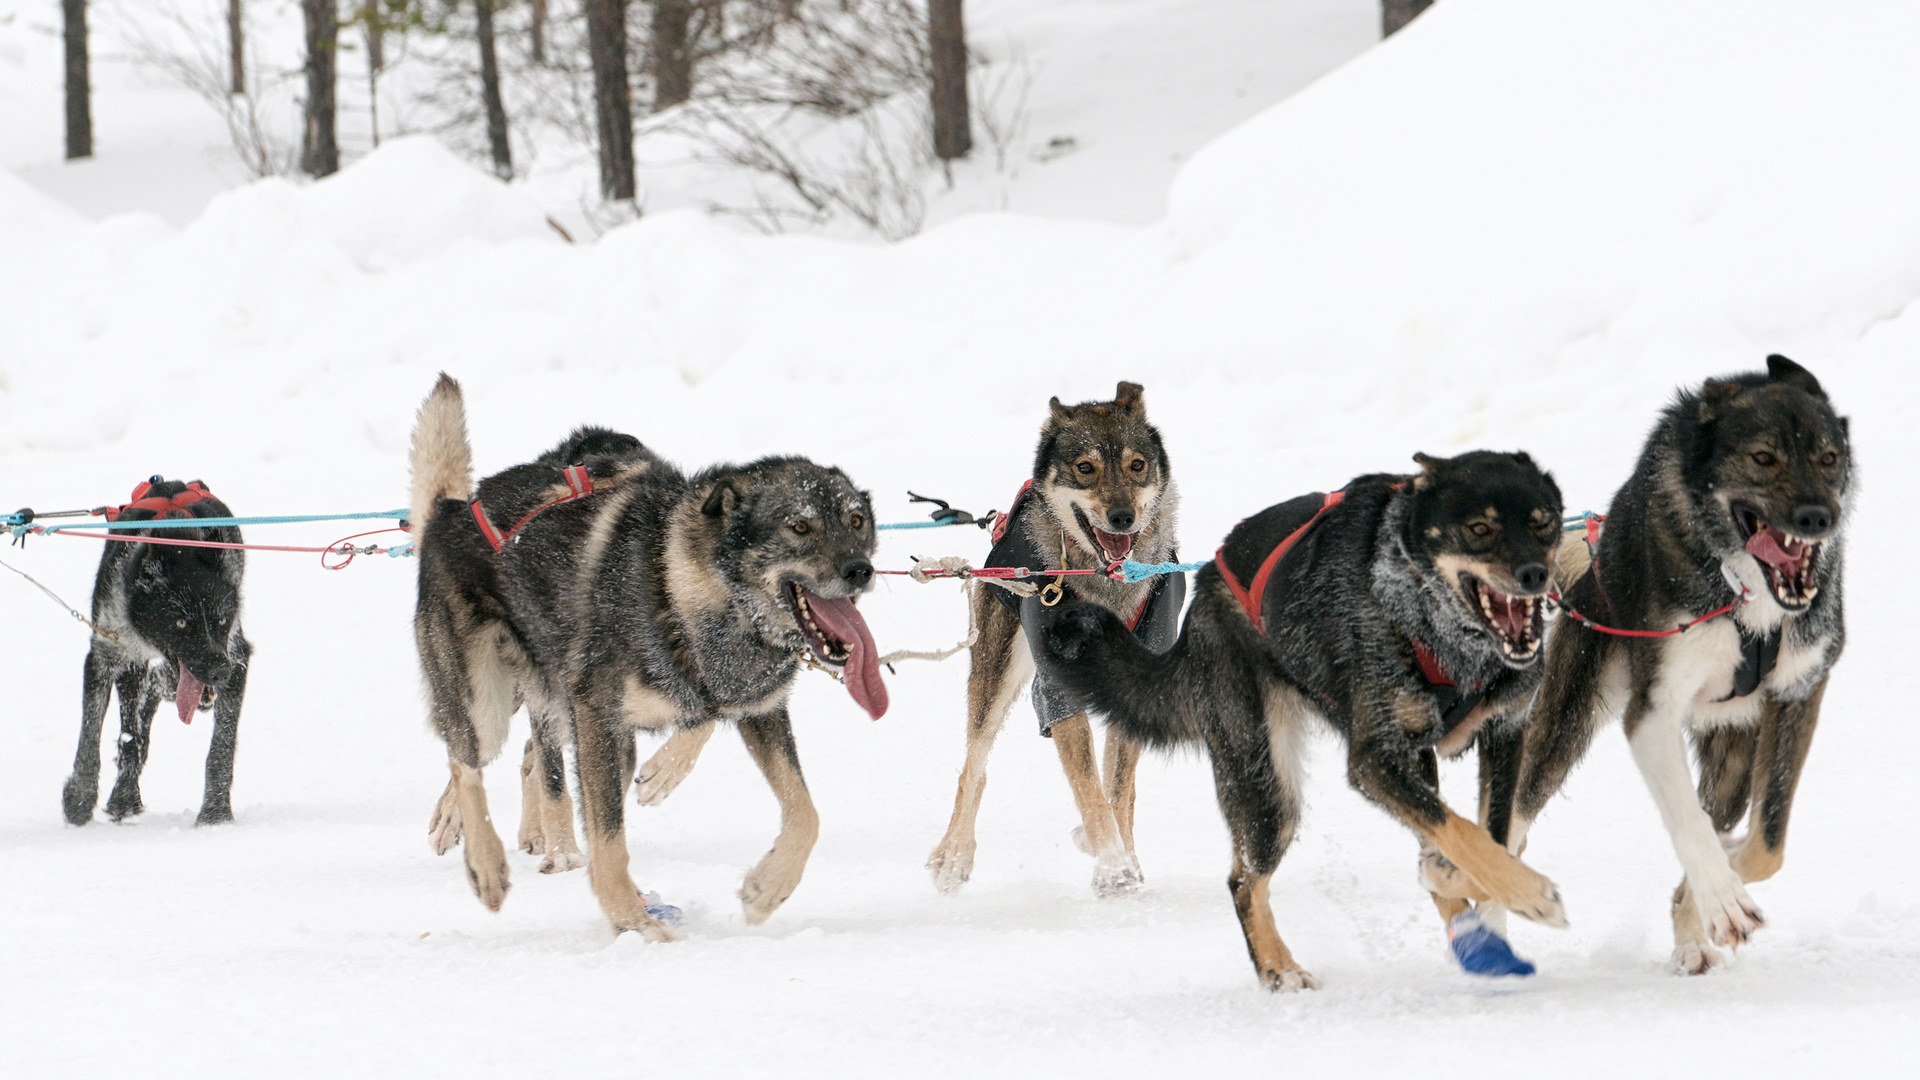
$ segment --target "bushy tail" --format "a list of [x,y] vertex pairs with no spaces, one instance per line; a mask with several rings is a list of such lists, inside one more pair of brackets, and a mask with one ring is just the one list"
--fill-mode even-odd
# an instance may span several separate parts
[[411,479],[410,502],[411,523],[416,537],[421,535],[436,503],[442,499],[468,499],[472,489],[471,452],[467,437],[462,393],[458,382],[442,372],[437,383],[418,411],[409,460]]
[[1204,737],[1199,708],[1211,691],[1203,670],[1204,643],[1195,643],[1195,633],[1205,634],[1191,610],[1175,645],[1165,653],[1152,652],[1109,609],[1090,603],[1076,602],[1057,609],[1040,630],[1048,676],[1073,705],[1103,715],[1108,723],[1143,745],[1167,748],[1199,741]]

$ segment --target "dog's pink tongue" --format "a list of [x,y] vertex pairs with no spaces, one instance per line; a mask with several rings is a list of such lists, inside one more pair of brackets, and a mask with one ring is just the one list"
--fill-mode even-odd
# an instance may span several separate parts
[[1745,547],[1755,557],[1775,567],[1786,567],[1798,563],[1805,553],[1805,544],[1797,540],[1784,549],[1779,545],[1773,529],[1764,529],[1754,533],[1748,540]]
[[182,723],[189,724],[202,699],[205,685],[193,677],[183,663],[179,668],[179,679],[176,691],[176,703],[179,717]]
[[810,593],[807,599],[809,608],[817,622],[836,638],[848,645],[849,656],[843,671],[843,682],[854,700],[876,721],[884,715],[889,705],[888,692],[881,677],[878,650],[867,624],[850,598],[824,599]]
[[1133,539],[1131,535],[1109,533],[1095,528],[1094,534],[1108,560],[1120,560],[1130,554]]

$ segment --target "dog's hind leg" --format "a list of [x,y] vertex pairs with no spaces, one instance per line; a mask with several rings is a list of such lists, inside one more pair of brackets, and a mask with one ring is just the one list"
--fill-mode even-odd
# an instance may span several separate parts
[[529,854],[541,854],[545,852],[543,782],[540,776],[539,755],[536,737],[530,737],[525,744],[520,771],[522,790],[522,814],[517,840],[518,849]]
[[98,649],[90,649],[84,662],[82,723],[72,773],[63,787],[62,803],[65,818],[71,825],[84,825],[91,821],[98,798],[100,762],[100,742],[105,714],[113,691],[114,677],[113,666]]
[[[1271,707],[1265,723],[1248,707],[1241,716],[1216,716],[1208,728],[1208,741],[1218,801],[1231,833],[1233,857],[1227,883],[1257,976],[1268,991],[1281,992],[1319,988],[1317,980],[1297,963],[1277,931],[1269,895],[1270,880],[1295,833],[1300,811],[1291,730],[1285,731],[1283,744],[1276,746],[1272,738],[1279,718]],[[1216,708],[1231,709],[1237,704],[1224,692],[1216,701]],[[1286,761],[1276,769],[1276,753]]]
[[117,742],[117,777],[106,806],[108,817],[116,822],[145,812],[140,792],[140,778],[149,753],[152,724],[160,699],[149,687],[148,669],[144,665],[124,670],[116,681],[115,690],[120,702],[120,732]]
[[618,718],[605,716],[582,695],[576,695],[574,709],[576,750],[581,792],[581,808],[588,851],[588,876],[594,894],[615,933],[634,930],[655,943],[675,940],[672,930],[647,912],[645,901],[630,874],[630,859],[624,831],[624,797],[636,760],[633,731]]
[[680,728],[640,767],[635,782],[637,801],[641,806],[656,806],[662,803],[691,772],[714,729],[714,724],[709,722],[690,728]]
[[245,695],[250,647],[241,638],[239,652],[230,675],[219,689],[214,706],[214,730],[205,766],[205,786],[202,806],[196,818],[196,826],[230,823],[233,819],[231,793],[237,750],[238,723]]
[[1136,892],[1142,886],[1144,879],[1133,853],[1123,844],[1113,810],[1104,791],[1094,759],[1090,726],[1085,712],[1053,723],[1050,732],[1082,820],[1081,830],[1077,838],[1096,861],[1092,885],[1096,895],[1107,898]]
[[818,815],[804,781],[787,711],[783,708],[764,716],[744,721],[738,725],[746,747],[771,787],[781,807],[781,829],[772,848],[748,874],[739,892],[747,922],[754,926],[764,922],[791,894],[800,881],[818,834]]
[[975,826],[986,781],[985,762],[1015,700],[1033,674],[1033,660],[1016,616],[984,588],[976,588],[972,601],[974,624],[981,632],[972,649],[967,702],[968,721],[965,764],[958,781],[955,803],[949,826],[926,863],[937,889],[946,895],[955,892],[970,879],[977,847]]
[[[523,766],[523,787],[529,794],[535,819],[539,849],[527,847],[528,852],[543,855],[538,870],[546,874],[564,872],[583,867],[587,862],[576,843],[573,825],[573,804],[566,782],[566,767],[560,724],[548,711],[536,705],[533,710],[534,738],[530,740],[527,759]],[[522,835],[529,831],[523,821]]]

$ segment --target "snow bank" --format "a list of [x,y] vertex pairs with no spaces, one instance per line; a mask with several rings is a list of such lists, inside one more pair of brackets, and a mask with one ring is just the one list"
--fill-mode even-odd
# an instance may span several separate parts
[[[1222,139],[1181,172],[1164,224],[1129,228],[996,215],[963,219],[898,247],[747,237],[695,214],[656,215],[590,244],[567,246],[512,192],[421,143],[397,143],[327,184],[246,188],[179,233],[136,219],[64,225],[0,177],[0,224],[31,218],[0,250],[0,470],[8,506],[105,503],[152,471],[202,476],[243,514],[399,505],[410,413],[440,368],[465,379],[479,468],[520,461],[578,421],[614,423],[686,463],[798,450],[845,466],[900,521],[909,485],[974,510],[1004,505],[1025,473],[1046,397],[1087,398],[1138,379],[1181,473],[1188,558],[1259,506],[1431,451],[1524,446],[1556,471],[1572,507],[1604,505],[1671,387],[1784,351],[1809,364],[1851,417],[1867,484],[1850,542],[1850,635],[1796,812],[1788,868],[1755,890],[1771,924],[1725,975],[1682,983],[1659,975],[1675,859],[1617,736],[1607,736],[1535,832],[1529,855],[1568,895],[1573,930],[1515,929],[1544,976],[1513,988],[1469,981],[1450,967],[1404,832],[1344,788],[1338,747],[1320,744],[1307,824],[1273,885],[1282,930],[1326,991],[1269,1001],[1250,979],[1222,882],[1227,850],[1205,766],[1189,757],[1147,766],[1138,811],[1147,894],[1116,905],[1091,900],[1054,754],[1018,708],[993,760],[976,877],[959,900],[936,899],[920,865],[945,823],[961,752],[963,666],[901,666],[888,719],[872,725],[827,680],[802,680],[793,709],[824,832],[805,884],[765,928],[744,927],[732,891],[775,829],[776,809],[740,748],[723,738],[665,807],[636,813],[631,834],[640,881],[689,910],[689,941],[666,949],[610,940],[580,875],[543,879],[519,856],[507,911],[490,917],[421,835],[445,757],[422,726],[409,630],[411,567],[390,559],[325,576],[303,556],[253,559],[247,620],[256,647],[231,830],[190,831],[206,725],[157,734],[140,822],[69,831],[59,821],[82,639],[18,581],[0,635],[16,717],[0,729],[0,870],[10,880],[8,998],[38,1038],[11,1040],[29,1074],[94,1073],[204,1051],[204,1009],[223,1018],[218,1051],[245,1073],[523,1072],[553,1059],[681,1073],[720,1068],[976,1076],[983,1060],[1061,1073],[1294,1065],[1483,1075],[1491,1046],[1570,1076],[1667,1070],[1700,1054],[1762,1072],[1794,1059],[1873,1072],[1916,1001],[1913,865],[1861,822],[1913,818],[1920,731],[1902,722],[1920,685],[1903,645],[1915,510],[1895,471],[1919,457],[1920,155],[1908,138],[1920,109],[1920,13],[1901,3],[1445,1],[1393,41]],[[952,587],[895,585],[862,602],[882,648],[944,646],[966,632]],[[73,601],[86,595],[95,547],[50,539],[15,557]],[[958,531],[890,536],[880,557],[985,552],[984,537]],[[113,1016],[116,1040],[91,1036],[104,997],[147,1004]],[[493,802],[509,829],[516,776],[494,768]],[[1471,769],[1452,769],[1451,797],[1470,806]],[[471,1037],[471,1016],[513,1018]]]

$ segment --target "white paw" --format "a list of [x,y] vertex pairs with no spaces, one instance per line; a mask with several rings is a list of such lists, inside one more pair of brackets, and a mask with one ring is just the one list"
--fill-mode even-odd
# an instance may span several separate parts
[[452,809],[437,809],[430,824],[429,831],[429,839],[430,849],[437,855],[445,855],[461,842],[463,831],[462,821],[458,808]]
[[1096,865],[1092,883],[1095,895],[1103,899],[1130,895],[1139,891],[1144,884],[1144,875],[1134,855],[1124,851],[1104,856]]
[[660,805],[676,789],[687,774],[687,770],[674,768],[648,761],[636,776],[634,783],[638,805],[651,807]]
[[566,872],[585,867],[588,862],[583,852],[575,851],[557,851],[545,853],[538,867],[538,871],[543,874],[552,874]]
[[1086,837],[1086,831],[1084,826],[1075,826],[1070,833],[1071,840],[1076,849],[1082,853],[1091,856],[1095,854]]
[[1261,981],[1265,988],[1274,993],[1288,993],[1311,989],[1321,989],[1318,980],[1308,972],[1299,968],[1292,968],[1283,971],[1263,973]]
[[955,893],[970,879],[977,845],[973,844],[944,843],[934,850],[926,864],[937,890],[941,893],[949,895]]
[[1712,881],[1697,881],[1689,874],[1688,885],[1709,941],[1716,945],[1736,947],[1750,939],[1765,923],[1763,914],[1731,867],[1721,867],[1711,874]]
[[788,898],[801,879],[799,873],[770,870],[762,865],[748,873],[737,895],[741,901],[744,915],[748,925],[759,925],[765,922]]
[[1700,975],[1706,973],[1723,962],[1724,958],[1722,954],[1707,944],[1698,942],[1688,942],[1676,945],[1671,958],[1671,968],[1678,975]]

